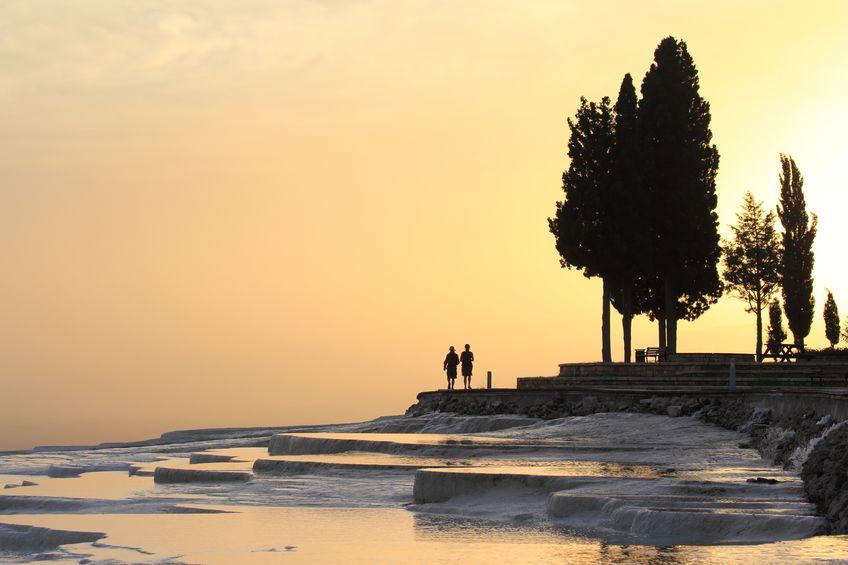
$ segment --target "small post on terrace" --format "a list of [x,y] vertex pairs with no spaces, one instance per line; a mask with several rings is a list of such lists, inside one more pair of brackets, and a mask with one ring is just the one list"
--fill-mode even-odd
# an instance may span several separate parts
[[487,371],[487,389],[492,389],[492,371]]
[[736,391],[736,370],[735,361],[731,359],[729,370],[729,391]]

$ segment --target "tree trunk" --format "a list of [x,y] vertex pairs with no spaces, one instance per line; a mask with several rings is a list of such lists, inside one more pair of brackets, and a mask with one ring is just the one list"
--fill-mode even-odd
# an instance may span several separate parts
[[610,319],[610,291],[609,284],[605,278],[603,280],[603,293],[602,316],[602,361],[607,363],[611,361]]
[[677,297],[674,291],[674,284],[670,277],[665,278],[664,290],[667,342],[667,354],[673,354],[677,352],[677,310],[676,305],[677,301]]
[[762,326],[762,305],[758,303],[756,313],[756,330],[757,334],[756,339],[756,358],[758,362],[761,362],[763,358],[762,353],[763,353]]
[[676,317],[672,317],[667,320],[667,354],[673,354],[677,353],[677,335],[678,321]]
[[631,363],[632,335],[631,331],[632,325],[632,287],[626,284],[622,291],[623,310],[622,317],[623,343],[623,358],[625,363]]
[[666,323],[664,317],[657,317],[658,325],[658,347],[662,348],[666,348]]

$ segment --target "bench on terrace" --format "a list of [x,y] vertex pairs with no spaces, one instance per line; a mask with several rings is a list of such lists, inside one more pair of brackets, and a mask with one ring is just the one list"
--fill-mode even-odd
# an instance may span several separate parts
[[646,362],[650,360],[657,362],[665,361],[666,357],[666,347],[647,347],[649,348],[635,350],[635,358],[636,362]]

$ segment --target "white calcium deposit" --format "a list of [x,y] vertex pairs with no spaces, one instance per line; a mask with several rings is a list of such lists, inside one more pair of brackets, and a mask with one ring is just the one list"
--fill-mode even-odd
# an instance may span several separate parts
[[[848,547],[844,538],[832,538],[826,550],[815,550],[806,542],[787,542],[819,535],[825,523],[805,497],[797,474],[771,466],[752,449],[738,447],[747,437],[688,418],[624,413],[603,413],[545,421],[518,416],[467,416],[432,414],[416,417],[394,416],[357,424],[250,430],[208,430],[168,433],[160,439],[124,445],[42,450],[0,456],[0,483],[27,486],[0,490],[0,561],[63,560],[84,558],[137,562],[249,562],[282,552],[290,559],[316,563],[334,542],[320,532],[340,527],[352,511],[381,531],[396,528],[394,544],[402,538],[433,560],[452,561],[445,548],[417,546],[442,530],[475,537],[476,544],[462,555],[480,557],[507,538],[545,539],[534,554],[539,561],[557,560],[556,544],[585,550],[586,560],[605,560],[591,547],[641,547],[652,556],[653,548],[685,546],[690,557],[726,558],[742,554],[774,559],[832,556]],[[278,522],[267,532],[233,537],[247,515],[254,526],[261,515]],[[356,547],[374,545],[373,557],[380,557],[379,532],[363,531],[346,551],[358,556]],[[165,522],[182,532],[177,538],[157,534]],[[300,528],[302,520],[320,520],[332,521],[311,529]],[[281,531],[299,532],[300,540],[279,541]],[[748,547],[741,554],[719,549],[735,544]],[[508,561],[507,543],[493,553]]]

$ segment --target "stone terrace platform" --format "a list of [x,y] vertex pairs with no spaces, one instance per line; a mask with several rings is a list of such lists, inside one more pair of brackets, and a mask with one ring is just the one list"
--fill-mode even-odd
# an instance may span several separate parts
[[823,362],[775,363],[755,363],[751,355],[723,354],[687,354],[683,356],[672,356],[668,361],[657,363],[578,363],[560,364],[558,376],[538,377],[518,377],[517,384],[518,390],[560,390],[578,387],[665,389],[672,387],[728,388],[731,362],[735,365],[736,386],[743,388],[825,387],[838,388],[848,387],[848,363]]

